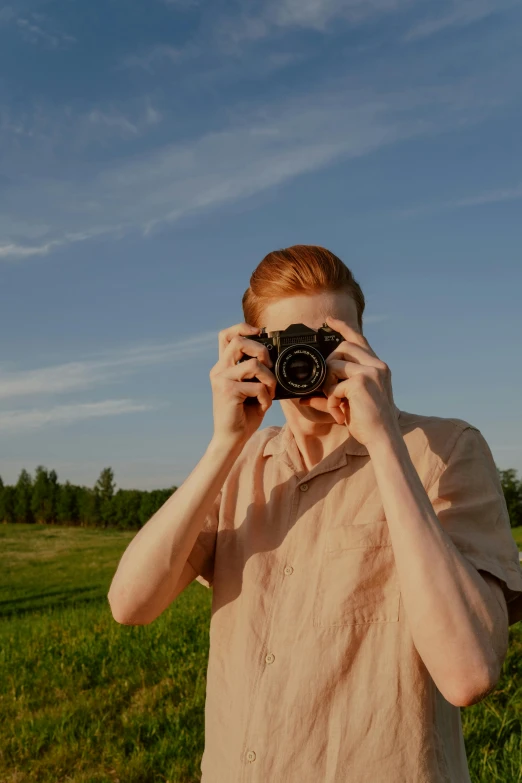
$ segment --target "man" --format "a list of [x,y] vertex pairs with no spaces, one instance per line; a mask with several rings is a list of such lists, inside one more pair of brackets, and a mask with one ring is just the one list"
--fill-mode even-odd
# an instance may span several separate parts
[[[372,349],[362,332],[363,294],[349,269],[328,250],[314,246],[296,246],[267,255],[255,271],[242,301],[246,321],[219,333],[219,360],[210,373],[213,396],[214,435],[202,460],[182,485],[130,543],[111,586],[111,609],[120,622],[146,623],[158,616],[195,577],[213,590],[201,783],[466,783],[469,779],[459,708],[479,702],[495,687],[506,655],[509,625],[522,618],[522,573],[495,464],[489,447],[477,428],[463,420],[400,412],[393,399],[390,368]],[[286,425],[258,430],[275,394],[276,379],[267,347],[248,339],[264,325],[269,334],[298,322],[316,330],[326,323],[345,338],[326,360],[328,374],[320,393],[312,399],[293,398],[280,401]],[[244,405],[246,397],[257,397],[258,405]]]

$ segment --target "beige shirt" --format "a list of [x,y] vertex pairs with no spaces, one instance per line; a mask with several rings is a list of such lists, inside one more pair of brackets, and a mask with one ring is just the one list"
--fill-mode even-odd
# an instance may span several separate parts
[[[401,601],[401,590],[387,523],[368,450],[352,436],[307,473],[291,431],[287,425],[260,429],[250,438],[230,472],[189,557],[201,583],[213,588],[205,716],[205,747],[201,765],[202,783],[470,783],[459,710],[442,697],[414,646]],[[444,530],[471,565],[499,577],[508,603],[511,624],[522,617],[522,571],[492,453],[479,430],[462,420],[400,412],[398,420],[407,448]]]

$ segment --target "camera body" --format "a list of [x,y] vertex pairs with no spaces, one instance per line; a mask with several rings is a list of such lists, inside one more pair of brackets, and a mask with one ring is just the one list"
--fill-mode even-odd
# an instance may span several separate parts
[[[266,345],[274,365],[272,369],[277,381],[275,399],[306,398],[321,396],[321,389],[327,375],[326,359],[330,354],[345,338],[326,324],[315,331],[301,323],[290,325],[287,329],[271,332],[269,337],[264,326],[259,335],[249,336],[249,339]],[[246,398],[245,404],[257,404],[257,398]],[[253,358],[245,354],[236,364]],[[261,382],[256,378],[244,379],[244,381]]]

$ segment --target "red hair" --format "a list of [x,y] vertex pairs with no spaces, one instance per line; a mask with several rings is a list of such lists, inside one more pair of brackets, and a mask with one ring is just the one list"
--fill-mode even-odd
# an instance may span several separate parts
[[355,300],[359,328],[362,333],[362,319],[365,306],[365,299],[362,291],[349,268],[334,254],[321,246],[309,245],[295,245],[288,248],[273,251],[266,255],[251,275],[249,288],[245,292],[242,298],[242,305],[245,323],[261,328],[264,308],[272,302],[288,297],[318,293],[344,291]]

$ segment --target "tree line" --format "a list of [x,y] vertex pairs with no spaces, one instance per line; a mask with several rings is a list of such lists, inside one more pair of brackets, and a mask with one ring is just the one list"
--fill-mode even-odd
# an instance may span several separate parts
[[[139,530],[176,490],[177,486],[149,491],[130,489],[116,489],[113,470],[109,467],[104,468],[93,488],[73,484],[68,481],[61,485],[54,470],[49,471],[43,466],[37,466],[34,478],[23,468],[15,485],[5,485],[0,476],[0,523],[40,523],[52,525],[111,528],[130,530]],[[517,471],[513,469],[501,470],[497,469],[509,514],[511,527],[522,526],[522,480],[517,480]]]
[[67,481],[63,484],[59,483],[56,471],[49,471],[43,466],[37,466],[34,478],[23,468],[15,485],[5,485],[0,476],[0,522],[21,523],[39,523],[55,525],[110,528],[130,530],[139,530],[174,492],[178,487],[148,491],[119,489],[115,492],[114,473],[110,467],[103,469],[94,487],[80,486]]

